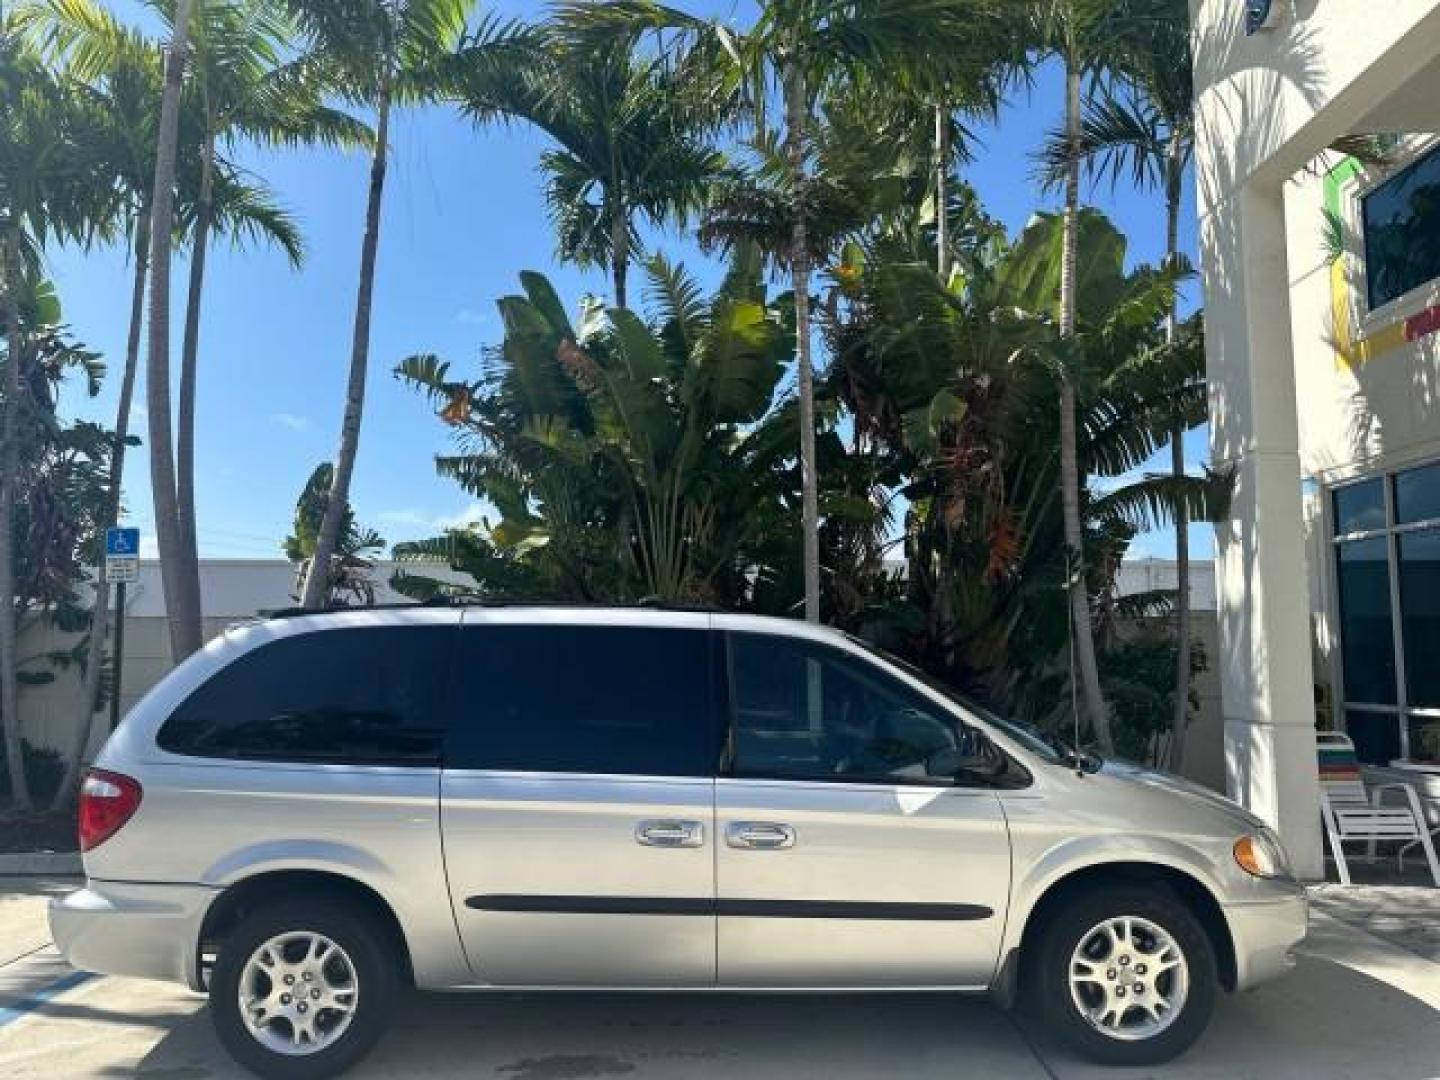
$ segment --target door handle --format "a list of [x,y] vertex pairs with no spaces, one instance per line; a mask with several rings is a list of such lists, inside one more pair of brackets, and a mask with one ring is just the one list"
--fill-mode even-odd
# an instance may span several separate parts
[[778,823],[749,821],[732,823],[726,827],[726,844],[733,848],[756,850],[781,850],[793,847],[796,840],[796,830],[789,825]]
[[700,848],[704,842],[704,827],[700,821],[672,820],[646,820],[640,822],[635,828],[635,838],[642,846],[672,848]]

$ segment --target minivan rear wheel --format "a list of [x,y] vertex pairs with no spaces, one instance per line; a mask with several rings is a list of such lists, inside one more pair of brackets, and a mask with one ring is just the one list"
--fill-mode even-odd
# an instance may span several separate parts
[[1169,1061],[1187,1049],[1207,1027],[1218,990],[1218,969],[1207,933],[1189,907],[1163,888],[1128,887],[1086,891],[1052,912],[1029,970],[1041,1016],[1048,1025],[1090,1059],[1112,1065],[1152,1065]]
[[389,954],[385,932],[363,913],[340,904],[297,901],[267,905],[245,917],[226,938],[219,951],[210,984],[211,1015],[220,1041],[240,1064],[260,1076],[280,1080],[312,1080],[337,1075],[361,1059],[377,1043],[389,1015],[396,987],[394,958]]

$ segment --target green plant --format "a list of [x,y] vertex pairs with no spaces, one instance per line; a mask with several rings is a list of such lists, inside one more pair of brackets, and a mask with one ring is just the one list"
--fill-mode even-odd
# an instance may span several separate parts
[[466,31],[472,0],[360,0],[339,5],[329,0],[284,0],[301,33],[305,63],[324,74],[323,82],[337,97],[350,104],[376,110],[348,376],[332,482],[316,541],[315,557],[302,592],[301,605],[314,609],[324,606],[329,585],[328,568],[337,549],[359,445],[369,358],[371,320],[384,188],[387,173],[392,110],[431,103],[453,92],[456,64],[474,67],[502,59],[517,46],[515,25],[488,19]]
[[[27,740],[22,740],[22,752],[23,770],[29,794],[37,802],[52,799],[59,788],[64,772],[63,756],[57,751],[48,747],[36,747]],[[0,802],[9,801],[13,795],[4,745],[0,743]]]
[[[794,511],[789,473],[794,412],[772,404],[792,344],[782,315],[767,302],[757,255],[741,252],[718,292],[707,301],[684,270],[657,256],[647,262],[649,318],[587,300],[573,326],[548,280],[533,272],[520,276],[525,294],[500,300],[505,341],[476,381],[455,381],[448,364],[433,356],[410,357],[397,368],[397,376],[428,395],[457,435],[460,453],[438,458],[438,470],[496,508],[499,520],[418,544],[396,545],[397,558],[444,562],[470,573],[478,594],[624,601],[647,597],[745,604],[772,579],[776,557],[772,543]],[[408,572],[393,583],[410,595],[429,596],[448,587]]]
[[1440,722],[1428,722],[1421,725],[1412,732],[1412,757],[1429,761],[1440,761]]
[[632,261],[642,255],[636,221],[640,217],[657,227],[684,220],[699,210],[724,168],[724,157],[705,140],[715,125],[713,111],[700,108],[691,89],[662,57],[643,55],[632,38],[589,48],[550,33],[537,40],[533,49],[514,49],[502,63],[463,64],[456,79],[463,110],[479,122],[520,121],[536,126],[556,144],[541,155],[540,168],[545,178],[545,199],[560,257],[583,267],[609,266],[615,307],[628,307],[627,278]]
[[[1102,650],[1100,660],[1102,681],[1114,707],[1115,750],[1121,757],[1148,764],[1157,764],[1164,752],[1163,740],[1172,734],[1175,686],[1173,675],[1178,649],[1176,642],[1167,637],[1144,635],[1117,643]],[[1193,677],[1206,671],[1207,661],[1203,650],[1192,643],[1185,715],[1190,718],[1199,707],[1199,699],[1193,688]]]
[[[331,564],[326,602],[328,607],[363,606],[375,603],[372,555],[384,550],[385,539],[372,529],[357,525],[352,507],[347,505],[342,520],[340,537]],[[288,560],[296,566],[296,594],[307,578],[332,481],[333,465],[323,463],[314,469],[296,503],[292,533],[283,538],[282,548]]]

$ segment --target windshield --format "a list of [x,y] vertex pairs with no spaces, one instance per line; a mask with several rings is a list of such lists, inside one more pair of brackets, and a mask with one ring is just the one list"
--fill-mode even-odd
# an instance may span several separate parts
[[1044,760],[1060,765],[1071,752],[1070,747],[1032,725],[1019,723],[1002,717],[909,662],[858,637],[847,635],[851,641],[869,653],[903,670],[933,690],[977,716]]

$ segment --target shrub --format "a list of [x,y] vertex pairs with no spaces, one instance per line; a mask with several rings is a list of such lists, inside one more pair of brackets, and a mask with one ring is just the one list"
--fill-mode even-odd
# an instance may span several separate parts
[[[64,771],[60,753],[47,747],[37,747],[24,740],[23,745],[24,766],[31,797],[34,802],[42,805],[52,798],[62,779]],[[7,802],[11,796],[8,768],[4,746],[0,744],[0,803]]]

